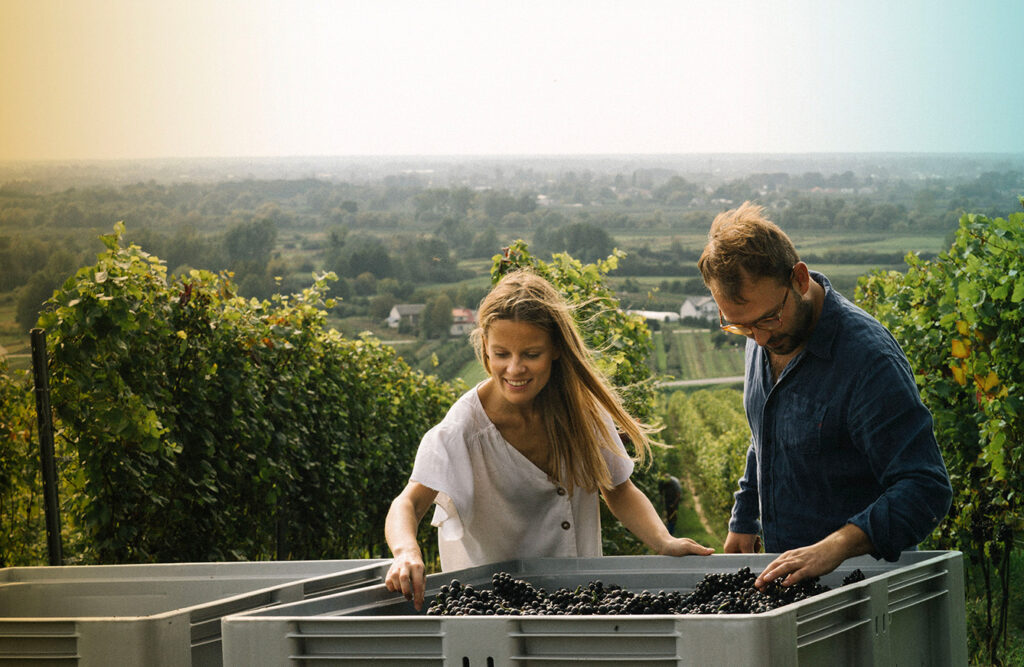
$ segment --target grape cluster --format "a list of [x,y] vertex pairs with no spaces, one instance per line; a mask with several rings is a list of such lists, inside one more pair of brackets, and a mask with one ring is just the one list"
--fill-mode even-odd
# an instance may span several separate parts
[[819,584],[816,578],[802,581],[791,586],[784,587],[778,581],[768,582],[761,591],[754,587],[756,576],[747,566],[733,573],[713,573],[705,575],[697,584],[676,613],[716,614],[731,613],[762,613],[828,591],[828,587]]
[[[787,587],[772,581],[760,591],[753,586],[756,577],[747,566],[734,573],[708,573],[700,580],[692,592],[665,591],[632,593],[616,585],[606,585],[598,580],[572,590],[562,587],[550,593],[503,571],[492,575],[491,589],[478,590],[455,579],[440,588],[427,610],[429,615],[560,615],[661,614],[753,614],[762,613],[828,591],[817,579],[805,580]],[[862,580],[865,576],[858,569],[844,579],[844,584]]]
[[[754,587],[756,577],[750,568],[743,568],[733,573],[714,573],[705,575],[689,593],[660,590],[655,593],[645,590],[635,594],[615,584],[606,585],[598,580],[574,589],[560,588],[550,593],[505,572],[496,573],[490,580],[491,588],[479,590],[456,579],[440,588],[427,609],[427,614],[437,616],[548,616],[630,614],[761,614],[827,591],[829,587],[819,584],[817,579],[805,580],[791,586],[783,586],[777,582],[769,582],[762,591]],[[855,570],[843,580],[843,585],[863,581],[865,573]]]
[[863,581],[866,577],[862,571],[859,568],[854,570],[843,579],[842,584],[846,585]]

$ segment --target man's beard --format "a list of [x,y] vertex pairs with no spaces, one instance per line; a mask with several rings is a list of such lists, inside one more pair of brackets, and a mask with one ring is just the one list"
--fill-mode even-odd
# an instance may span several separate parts
[[783,332],[775,332],[768,340],[763,347],[773,354],[783,356],[790,354],[806,342],[812,333],[814,325],[813,318],[813,304],[800,298],[797,302],[796,312],[793,318],[791,331]]

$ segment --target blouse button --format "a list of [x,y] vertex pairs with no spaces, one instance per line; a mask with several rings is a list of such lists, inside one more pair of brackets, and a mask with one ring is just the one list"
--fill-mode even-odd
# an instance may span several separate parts
[[563,487],[558,487],[557,492],[558,495],[562,496],[566,495],[566,491]]
[[565,530],[569,530],[570,528],[570,523],[567,521],[563,521],[561,525],[561,527]]

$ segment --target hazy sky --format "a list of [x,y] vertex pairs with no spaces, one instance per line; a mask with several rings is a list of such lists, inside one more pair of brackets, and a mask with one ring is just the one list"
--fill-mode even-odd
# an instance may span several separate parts
[[1024,152],[1024,0],[622,0],[461,1],[406,0],[0,0],[0,160],[303,155],[436,155],[891,151],[906,152]]

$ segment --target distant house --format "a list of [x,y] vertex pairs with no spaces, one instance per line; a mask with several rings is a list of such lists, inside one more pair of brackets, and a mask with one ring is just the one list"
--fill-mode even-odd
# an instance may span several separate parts
[[679,316],[684,319],[689,318],[702,319],[712,321],[716,321],[719,317],[717,304],[711,296],[690,296],[685,299],[679,311]]
[[476,325],[476,312],[468,308],[452,308],[452,323],[449,329],[449,335],[453,337],[465,335],[472,331]]
[[390,328],[407,330],[417,328],[421,321],[423,313],[426,307],[425,304],[398,304],[393,306],[387,319],[387,324]]

